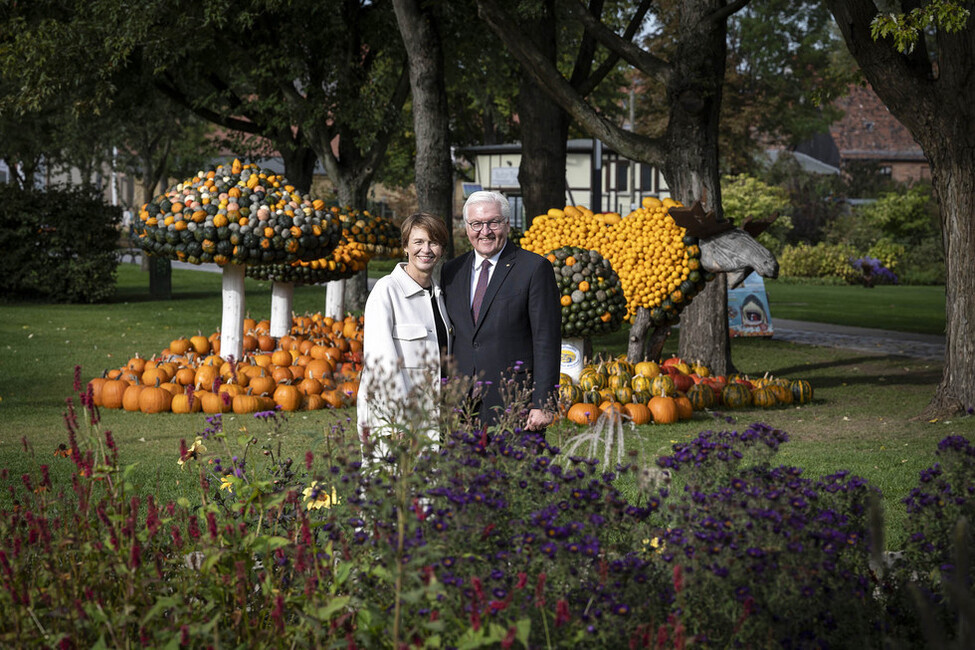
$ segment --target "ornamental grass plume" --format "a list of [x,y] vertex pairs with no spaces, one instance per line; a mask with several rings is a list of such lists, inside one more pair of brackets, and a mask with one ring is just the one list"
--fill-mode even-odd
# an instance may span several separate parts
[[[184,471],[198,473],[199,496],[162,503],[136,495],[105,436],[93,424],[91,407],[85,404],[85,423],[67,415],[70,456],[57,455],[19,481],[0,471],[8,490],[0,516],[0,646],[140,646],[353,647],[373,648],[490,646],[535,648],[880,646],[890,642],[918,643],[928,629],[921,620],[947,621],[935,629],[947,643],[960,642],[968,632],[963,587],[971,576],[948,521],[970,512],[971,446],[964,438],[943,440],[937,469],[923,474],[911,515],[923,535],[906,554],[905,567],[879,576],[869,565],[871,486],[844,471],[809,479],[799,469],[774,464],[775,451],[789,440],[786,434],[759,422],[739,431],[706,431],[656,462],[672,474],[671,484],[642,482],[643,467],[566,454],[542,434],[522,431],[509,419],[490,429],[471,429],[456,415],[434,443],[427,418],[405,422],[383,456],[364,465],[358,435],[339,426],[323,432],[321,445],[297,463],[283,456],[275,438],[256,434],[264,430],[285,434],[291,426],[282,412],[255,415],[244,436],[227,436],[219,415],[206,418],[195,459],[184,458]],[[931,592],[926,611],[910,605],[912,583]],[[929,583],[928,567],[940,567],[941,582]],[[927,614],[947,603],[944,616]]]

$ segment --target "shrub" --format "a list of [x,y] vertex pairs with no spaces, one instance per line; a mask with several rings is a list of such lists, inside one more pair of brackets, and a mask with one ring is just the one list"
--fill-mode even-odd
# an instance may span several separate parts
[[819,243],[814,246],[802,243],[791,246],[786,246],[779,257],[780,271],[780,276],[793,277],[836,279],[846,282],[855,282],[860,274],[859,270],[855,270],[850,264],[850,260],[857,256],[852,246],[844,244],[833,244]]
[[768,229],[759,235],[758,241],[775,255],[780,253],[793,226],[789,213],[792,207],[787,193],[783,188],[770,185],[745,174],[734,176],[726,176],[722,178],[722,205],[724,216],[740,227],[748,216],[757,219],[770,216],[775,213],[779,213],[779,217]]
[[0,261],[0,294],[41,299],[56,302],[96,302],[110,297],[115,292],[116,253],[118,234],[116,227],[121,219],[121,208],[107,206],[89,191],[81,189],[56,189],[24,191],[12,185],[2,184],[0,188]]

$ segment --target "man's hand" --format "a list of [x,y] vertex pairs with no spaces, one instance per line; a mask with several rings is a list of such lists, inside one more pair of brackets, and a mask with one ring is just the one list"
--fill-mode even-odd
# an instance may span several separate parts
[[527,419],[525,428],[528,430],[535,431],[546,428],[554,419],[554,413],[541,409],[530,409]]

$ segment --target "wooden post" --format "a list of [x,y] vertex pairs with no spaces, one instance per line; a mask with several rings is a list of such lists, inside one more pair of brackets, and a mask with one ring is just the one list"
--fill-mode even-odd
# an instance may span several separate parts
[[324,316],[338,320],[344,318],[345,304],[345,288],[346,280],[329,281],[326,285],[326,290]]
[[276,339],[290,334],[292,323],[292,310],[294,286],[293,282],[272,282],[272,289],[270,325],[270,335]]
[[220,353],[222,358],[227,359],[232,356],[238,362],[242,357],[243,324],[245,311],[245,300],[244,291],[245,269],[243,265],[237,264],[228,264],[223,267],[222,276],[222,300],[223,312],[222,316]]

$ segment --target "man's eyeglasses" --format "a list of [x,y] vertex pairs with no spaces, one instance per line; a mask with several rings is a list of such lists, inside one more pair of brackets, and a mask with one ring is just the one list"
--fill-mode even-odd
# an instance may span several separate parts
[[505,222],[498,220],[492,220],[484,222],[478,221],[472,222],[468,222],[467,225],[473,232],[480,232],[485,226],[492,231],[498,231],[501,229]]

